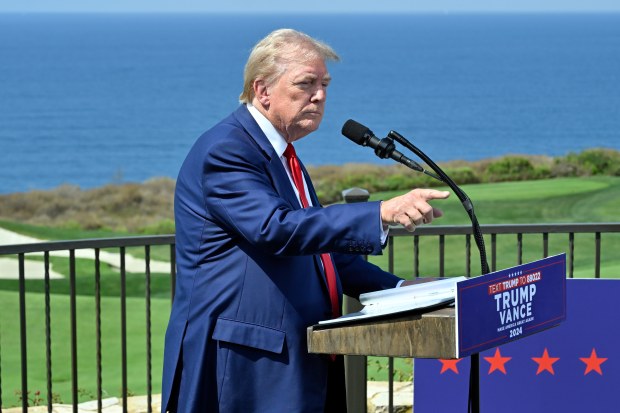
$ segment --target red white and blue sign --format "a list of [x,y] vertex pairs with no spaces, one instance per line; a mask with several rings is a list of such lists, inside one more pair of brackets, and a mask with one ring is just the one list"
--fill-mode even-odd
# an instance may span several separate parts
[[479,277],[471,278],[457,283],[456,305],[457,341],[457,357],[460,358],[528,336],[557,325],[566,319],[566,255],[561,254],[492,273]]
[[[566,285],[568,319],[558,326],[520,340],[480,352],[480,412],[522,413],[542,413],[555,412],[570,413],[619,411],[618,390],[620,383],[620,360],[617,356],[620,349],[620,311],[618,305],[620,294],[620,279],[567,279]],[[467,412],[470,365],[470,357],[452,360],[416,359],[414,366],[414,408],[416,413]]]

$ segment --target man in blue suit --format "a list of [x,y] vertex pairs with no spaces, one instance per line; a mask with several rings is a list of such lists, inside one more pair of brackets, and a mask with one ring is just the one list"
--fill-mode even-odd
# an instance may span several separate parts
[[162,400],[162,411],[183,413],[286,412],[346,412],[341,359],[307,353],[306,327],[337,315],[343,292],[351,296],[397,286],[401,280],[362,259],[361,254],[380,254],[389,224],[401,224],[410,230],[441,215],[427,201],[447,197],[447,192],[419,189],[387,201],[321,207],[308,175],[296,157],[291,143],[317,129],[321,121],[330,77],[325,62],[339,58],[330,47],[300,32],[286,29],[274,31],[255,46],[246,64],[241,107],[198,139],[183,164],[176,184],[175,207],[178,278],[165,346]]

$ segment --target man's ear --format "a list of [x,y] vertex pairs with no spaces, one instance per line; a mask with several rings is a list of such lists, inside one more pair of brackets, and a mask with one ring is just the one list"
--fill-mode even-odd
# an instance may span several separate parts
[[257,100],[263,107],[268,108],[270,103],[270,95],[268,87],[263,79],[256,79],[253,83],[253,89],[255,97]]

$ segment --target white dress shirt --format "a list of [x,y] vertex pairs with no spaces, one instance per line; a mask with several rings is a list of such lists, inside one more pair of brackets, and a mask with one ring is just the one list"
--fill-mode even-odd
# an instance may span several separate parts
[[[287,158],[283,155],[288,145],[284,138],[266,117],[252,105],[248,103],[247,105],[247,109],[258,124],[260,128],[267,138],[273,147],[276,153],[279,157],[286,171],[292,186],[301,206],[301,202],[297,188],[293,180],[291,172],[288,165]],[[302,177],[306,198],[308,200],[309,206],[313,206],[304,175],[302,173]]]

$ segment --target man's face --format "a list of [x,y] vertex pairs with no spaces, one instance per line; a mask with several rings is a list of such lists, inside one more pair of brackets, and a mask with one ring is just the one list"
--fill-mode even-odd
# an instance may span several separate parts
[[323,59],[317,58],[303,63],[295,62],[289,63],[285,72],[275,83],[266,87],[268,96],[267,117],[289,143],[299,139],[318,129],[323,116],[325,104],[327,88],[331,79]]

